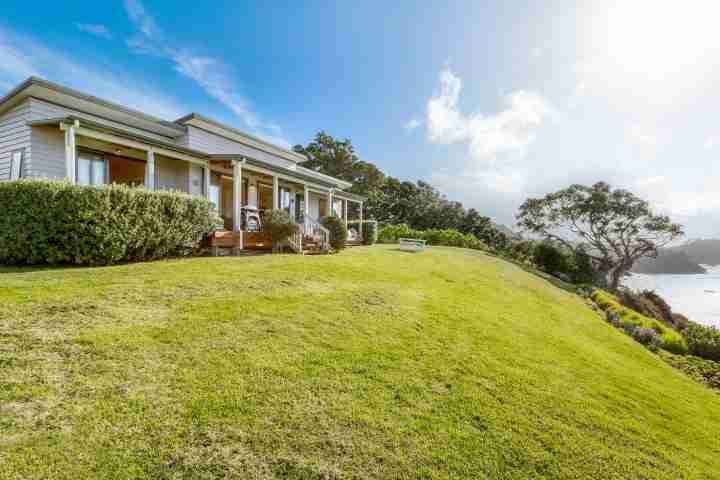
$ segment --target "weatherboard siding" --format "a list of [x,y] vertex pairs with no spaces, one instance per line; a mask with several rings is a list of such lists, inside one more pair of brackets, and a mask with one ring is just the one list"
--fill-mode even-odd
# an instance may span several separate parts
[[242,155],[277,166],[288,168],[293,168],[296,163],[279,157],[210,132],[192,125],[187,125],[188,133],[181,140],[183,146],[208,153],[213,154],[231,154]]
[[31,136],[32,142],[32,158],[28,165],[27,177],[58,179],[65,178],[66,174],[65,145],[65,134],[60,130],[58,126],[37,126],[32,128]]
[[20,175],[24,177],[30,158],[30,148],[31,142],[30,133],[30,129],[27,123],[29,112],[29,103],[26,101],[0,116],[0,181],[5,181],[10,179],[10,172],[12,152],[23,150],[23,170]]

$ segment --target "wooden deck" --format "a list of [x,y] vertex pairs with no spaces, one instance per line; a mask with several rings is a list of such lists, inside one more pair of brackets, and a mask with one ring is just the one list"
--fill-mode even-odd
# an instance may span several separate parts
[[239,249],[241,245],[240,235],[243,235],[243,248],[249,250],[272,250],[272,242],[268,233],[264,232],[244,232],[222,231],[216,231],[210,238],[209,243],[211,248],[222,248]]

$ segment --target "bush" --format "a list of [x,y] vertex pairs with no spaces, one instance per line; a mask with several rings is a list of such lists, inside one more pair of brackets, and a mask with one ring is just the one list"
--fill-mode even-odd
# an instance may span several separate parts
[[345,248],[348,235],[347,229],[343,220],[335,216],[328,216],[321,219],[321,223],[330,233],[329,243],[334,250],[339,251]]
[[142,261],[190,254],[197,250],[202,242],[213,230],[218,220],[213,205],[204,198],[173,192],[153,192],[133,187],[114,185],[99,187],[76,186],[66,182],[38,180],[23,180],[0,184],[0,264],[54,264],[105,265],[128,261]]
[[634,336],[631,330],[635,327],[643,328],[643,335],[646,330],[653,330],[662,340],[661,348],[676,354],[686,354],[688,351],[688,345],[682,335],[678,332],[655,319],[643,315],[620,304],[617,298],[610,294],[601,290],[597,289],[592,292],[590,297],[600,309],[606,313],[606,317],[609,323],[618,328],[622,328],[629,334]]
[[424,238],[424,235],[422,231],[410,229],[410,227],[406,224],[401,224],[397,225],[388,225],[380,229],[378,236],[378,243],[397,243],[399,238]]
[[573,261],[574,261],[573,270],[571,276],[574,284],[593,284],[594,271],[590,257],[582,247],[579,247],[574,254]]
[[401,238],[406,238],[421,239],[426,241],[428,245],[441,246],[448,246],[481,250],[487,250],[487,246],[480,240],[472,234],[465,234],[457,230],[451,229],[431,229],[423,231],[410,229],[406,224],[389,225],[382,228],[377,236],[380,243],[395,243]]
[[660,314],[660,317],[655,317],[657,318],[666,321],[667,323],[674,324],[673,314],[671,308],[659,294],[652,290],[643,290],[640,295],[652,303]]
[[670,365],[682,371],[689,376],[699,382],[711,388],[720,389],[720,362],[717,362],[690,355],[683,356],[664,353],[660,352],[660,357]]
[[378,240],[378,231],[376,222],[368,222],[362,224],[363,230],[363,245],[371,245],[375,244]]
[[568,255],[558,247],[551,243],[547,242],[542,242],[536,246],[533,253],[533,261],[538,268],[548,273],[554,274],[555,273],[569,274],[571,271],[571,265],[568,259]]
[[263,228],[270,234],[273,244],[273,251],[278,252],[285,241],[299,230],[299,226],[293,221],[293,219],[287,211],[278,209],[266,213],[263,222]]
[[664,346],[664,342],[661,338],[656,330],[652,328],[646,328],[637,326],[630,324],[625,324],[624,327],[625,332],[635,340],[640,343],[655,351]]
[[689,352],[693,355],[706,359],[716,361],[720,361],[720,332],[717,328],[701,325],[691,321],[684,333],[687,341]]

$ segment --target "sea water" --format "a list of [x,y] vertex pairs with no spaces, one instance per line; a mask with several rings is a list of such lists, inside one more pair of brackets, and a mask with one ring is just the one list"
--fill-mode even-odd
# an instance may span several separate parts
[[636,290],[653,289],[666,300],[674,312],[681,313],[697,323],[720,327],[720,266],[714,267],[705,267],[709,272],[705,274],[634,274],[624,279],[623,284],[628,287]]

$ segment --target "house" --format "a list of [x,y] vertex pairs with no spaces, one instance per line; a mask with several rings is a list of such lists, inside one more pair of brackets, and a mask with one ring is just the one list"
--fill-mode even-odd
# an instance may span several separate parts
[[175,121],[165,121],[135,110],[37,78],[30,78],[0,100],[0,181],[28,178],[64,179],[80,185],[125,184],[143,186],[148,190],[165,189],[205,196],[215,204],[223,222],[213,240],[213,246],[240,249],[269,247],[269,240],[254,219],[269,209],[285,209],[301,225],[302,235],[290,242],[295,251],[303,251],[302,241],[326,242],[328,233],[318,224],[318,218],[334,214],[348,221],[353,215],[358,235],[362,235],[362,197],[346,192],[352,184],[303,167],[304,156],[193,112]]

